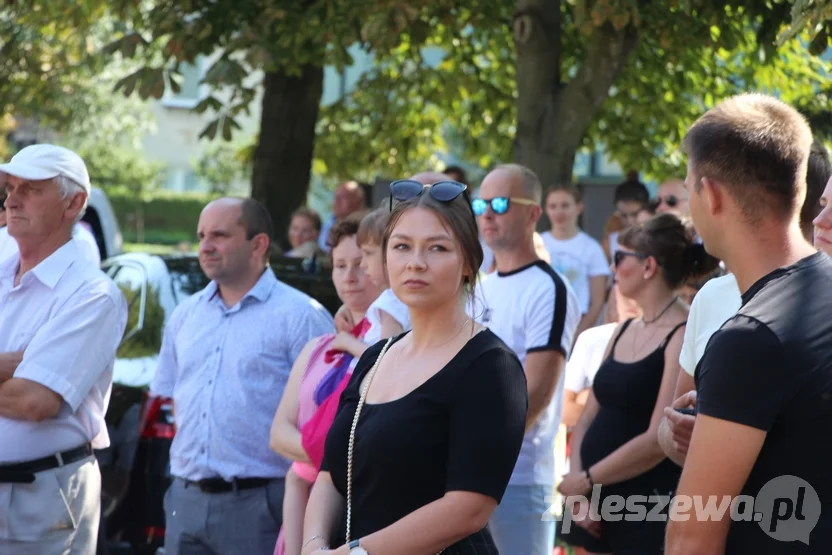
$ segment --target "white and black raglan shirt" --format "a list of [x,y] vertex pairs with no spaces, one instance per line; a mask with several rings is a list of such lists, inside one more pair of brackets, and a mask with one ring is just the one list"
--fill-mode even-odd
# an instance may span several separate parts
[[[470,314],[475,320],[488,328],[513,350],[524,366],[527,354],[540,351],[557,351],[568,357],[581,314],[577,297],[565,278],[543,261],[540,260],[507,273],[495,272],[487,276],[478,287]],[[510,485],[552,485],[554,478],[554,442],[562,414],[563,380],[562,374],[555,393],[551,402],[532,429],[527,432]]]

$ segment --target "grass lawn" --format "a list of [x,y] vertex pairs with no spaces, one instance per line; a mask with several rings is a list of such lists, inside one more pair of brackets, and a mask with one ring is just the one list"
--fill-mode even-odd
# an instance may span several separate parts
[[154,244],[140,243],[124,243],[124,252],[158,254],[167,254],[177,252],[177,246],[175,245]]

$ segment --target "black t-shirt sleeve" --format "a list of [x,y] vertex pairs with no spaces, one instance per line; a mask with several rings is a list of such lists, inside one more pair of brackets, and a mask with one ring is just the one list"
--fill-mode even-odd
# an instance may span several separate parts
[[754,319],[739,315],[729,322],[711,338],[697,371],[697,411],[702,414],[768,431],[783,407],[795,393],[797,381],[786,363],[782,344],[773,332],[765,325]]
[[514,354],[504,349],[494,349],[486,352],[474,360],[462,377],[463,381],[451,401],[449,423],[449,456],[447,468],[446,491],[468,491],[490,496],[499,502],[502,498],[516,463],[523,441],[528,404],[527,385],[522,365]]

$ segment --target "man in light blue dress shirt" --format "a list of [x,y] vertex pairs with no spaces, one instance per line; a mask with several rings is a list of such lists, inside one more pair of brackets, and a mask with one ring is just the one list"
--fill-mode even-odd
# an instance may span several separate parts
[[156,375],[150,390],[155,394],[172,398],[177,431],[171,449],[171,472],[175,479],[165,497],[166,524],[165,555],[233,553],[272,555],[282,521],[283,480],[291,462],[269,450],[269,430],[293,363],[307,341],[335,330],[332,318],[323,306],[301,292],[277,280],[268,264],[273,224],[264,206],[255,200],[225,198],[210,203],[203,211],[198,225],[200,266],[212,281],[206,288],[185,301],[174,311],[166,327]]

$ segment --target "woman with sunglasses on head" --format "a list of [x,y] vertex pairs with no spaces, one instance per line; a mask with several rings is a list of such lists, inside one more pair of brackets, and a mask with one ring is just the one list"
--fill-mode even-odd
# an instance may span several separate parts
[[466,309],[482,260],[477,227],[464,185],[446,181],[427,186],[410,180],[391,184],[392,197],[399,201],[388,222],[382,245],[391,288],[410,310],[412,330],[371,346],[362,356],[345,391],[326,442],[325,457],[310,499],[305,517],[303,555],[396,555],[404,553],[497,554],[486,525],[507,486],[522,444],[528,403],[524,371],[515,355],[496,336],[467,317]]
[[[565,496],[590,496],[593,486],[600,485],[599,511],[606,497],[644,495],[645,501],[639,508],[650,512],[656,503],[646,501],[651,495],[672,496],[682,470],[666,457],[658,442],[657,430],[665,407],[671,405],[680,368],[679,357],[689,306],[674,294],[685,281],[710,273],[718,267],[718,261],[706,253],[703,246],[696,242],[693,230],[672,214],[660,214],[642,225],[622,232],[614,259],[615,280],[622,294],[636,301],[643,312],[641,317],[624,321],[615,332],[596,376],[586,405],[573,433],[570,471],[557,489]],[[616,520],[603,518],[599,523],[587,517],[574,522],[590,535],[582,545],[592,553],[662,553],[666,522],[634,517],[640,513],[629,506],[616,512]]]

